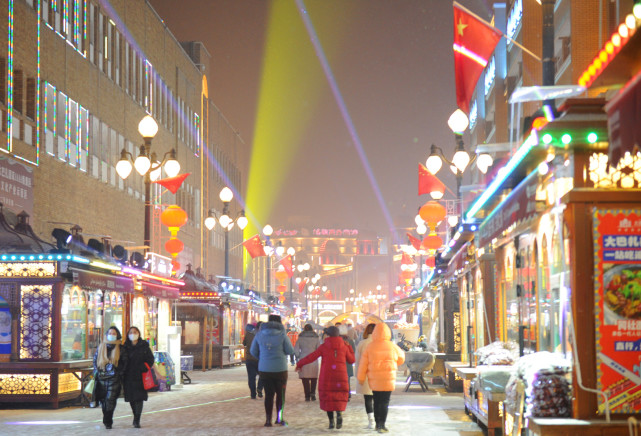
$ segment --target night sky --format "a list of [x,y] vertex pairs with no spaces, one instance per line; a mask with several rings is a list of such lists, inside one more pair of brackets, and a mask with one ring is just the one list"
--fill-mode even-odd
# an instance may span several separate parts
[[[255,174],[259,165],[267,167],[260,172],[268,175],[261,185],[273,194],[255,193],[259,197],[269,198],[269,205],[249,203],[260,226],[269,222],[275,228],[311,227],[350,228],[375,231],[381,236],[388,236],[389,218],[399,227],[411,226],[418,207],[429,200],[428,196],[417,197],[417,164],[426,160],[432,143],[440,146],[451,156],[455,143],[446,121],[456,108],[452,48],[452,2],[445,0],[305,0],[307,15],[314,27],[353,125],[351,133],[308,36],[302,33],[300,38],[279,39],[277,48],[267,36],[303,25],[299,14],[290,14],[288,20],[270,24],[271,2],[263,0],[149,0],[179,41],[199,40],[203,42],[212,56],[213,77],[209,78],[210,96],[247,144],[267,143],[274,149],[273,156],[284,153],[291,157],[291,163],[282,168],[283,159],[251,164]],[[282,58],[282,83],[291,84],[292,92],[271,91],[271,95],[285,95],[271,106],[269,119],[274,131],[264,136],[257,127],[261,114],[258,101],[265,88],[266,65],[264,61],[268,49]],[[490,19],[490,1],[469,0],[460,2],[484,18]],[[380,191],[380,201],[359,155],[354,133],[359,139]],[[455,180],[445,168],[437,175],[453,189]],[[275,0],[276,5],[296,4],[295,0]]]

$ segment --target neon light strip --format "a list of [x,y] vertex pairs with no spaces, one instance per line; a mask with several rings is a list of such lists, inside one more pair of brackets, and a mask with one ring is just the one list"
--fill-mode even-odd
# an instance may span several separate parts
[[8,60],[7,64],[8,68],[7,75],[7,149],[10,153],[12,150],[13,115],[13,98],[14,84],[13,61],[13,57],[14,21],[14,0],[8,0]]
[[200,154],[200,118],[198,114],[194,112],[194,120],[193,127],[195,134],[196,143],[196,147],[195,156],[199,156]]
[[63,15],[62,13],[63,24],[62,28],[65,35],[69,34],[68,24],[69,16],[69,11],[68,4],[69,0],[62,0],[63,4]]
[[538,145],[538,135],[536,130],[534,129],[530,135],[504,167],[501,173],[496,176],[496,177],[477,200],[466,214],[466,220],[470,220],[474,218],[476,214],[493,195],[507,178],[534,146]]
[[148,92],[146,104],[146,112],[151,116],[153,112],[153,85],[151,79],[152,75],[152,66],[149,61],[145,58],[145,79],[148,87],[147,92]]
[[453,45],[453,50],[459,53],[480,65],[484,68],[487,66],[488,61],[484,59],[475,53],[466,48],[455,43]]
[[184,286],[186,282],[179,280],[171,279],[164,277],[158,276],[151,274],[129,267],[123,266],[120,271],[124,273],[157,280],[173,284],[180,286]]
[[88,264],[90,261],[87,259],[80,256],[66,254],[68,255],[59,254],[55,255],[51,254],[37,254],[39,255],[31,254],[4,254],[0,256],[0,260],[5,261],[25,261],[48,260],[65,260],[72,261],[80,263]]
[[58,128],[57,123],[57,90],[54,86],[53,101],[53,126],[54,146],[54,150],[55,150],[56,145],[55,141],[57,133]]
[[87,169],[89,165],[89,130],[90,126],[89,121],[89,112],[86,108],[85,111],[87,113],[86,128],[86,133],[85,140],[86,148],[85,157],[87,165]]
[[78,103],[76,106],[77,115],[76,113],[76,165],[80,168],[80,162],[82,150],[82,135],[81,131],[82,123],[82,115],[81,110],[82,106]]
[[[87,34],[87,3],[88,2],[84,1],[83,8],[83,45],[86,46]],[[86,50],[87,49],[83,50],[83,56],[87,57],[86,56]]]
[[41,29],[42,1],[38,0],[37,9],[37,60],[36,83],[36,115],[35,113],[36,123],[36,166],[39,166],[40,152],[40,110],[41,88]]
[[73,22],[73,38],[74,42],[78,47],[80,44],[80,31],[79,27],[80,3],[78,0],[74,1]]
[[65,154],[64,158],[58,158],[63,161],[68,160],[69,154],[69,133],[70,129],[69,122],[69,99],[64,93],[60,92],[61,97],[63,97],[65,102],[64,106],[65,106],[64,132],[65,144]]

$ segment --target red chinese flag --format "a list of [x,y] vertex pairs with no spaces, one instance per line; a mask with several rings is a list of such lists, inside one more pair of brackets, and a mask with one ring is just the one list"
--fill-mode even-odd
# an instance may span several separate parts
[[413,264],[414,262],[411,257],[407,253],[403,253],[401,263],[406,265]]
[[307,284],[307,278],[304,278],[298,285],[299,293],[303,293]]
[[421,248],[421,241],[417,238],[413,236],[409,233],[407,233],[408,238],[411,244],[416,250],[420,250]]
[[491,56],[502,35],[500,31],[462,9],[456,2],[454,8],[454,60],[457,104],[459,108],[468,114],[470,101],[479,78]]
[[438,191],[444,194],[446,188],[444,184],[434,175],[429,172],[425,166],[419,163],[418,176],[418,195],[430,194],[432,192]]
[[247,240],[242,243],[253,260],[253,258],[261,256],[266,256],[262,242],[259,236],[255,234],[255,236]]
[[154,181],[151,183],[157,183],[169,190],[172,194],[176,194],[177,191],[180,187],[184,181],[191,173],[182,174],[171,178],[162,179],[160,180]]
[[288,255],[281,260],[281,263],[290,278],[293,276],[293,268],[292,259],[290,255]]

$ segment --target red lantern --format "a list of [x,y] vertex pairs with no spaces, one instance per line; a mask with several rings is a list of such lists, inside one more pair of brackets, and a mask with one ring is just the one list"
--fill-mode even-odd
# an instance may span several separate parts
[[422,244],[423,247],[428,250],[436,250],[442,246],[443,244],[443,240],[438,235],[434,234],[430,234],[423,239]]
[[283,303],[285,301],[286,297],[284,295],[280,295],[278,298],[280,303]]
[[434,268],[435,266],[435,257],[428,257],[425,262],[425,265],[429,267]]
[[438,203],[434,201],[429,201],[422,206],[419,210],[419,214],[421,218],[433,228],[446,217],[446,211],[445,207]]
[[165,250],[171,254],[175,257],[176,254],[182,252],[184,249],[184,244],[183,242],[176,238],[170,238],[165,244]]
[[161,220],[162,224],[168,227],[172,235],[175,236],[178,231],[180,227],[187,223],[188,217],[187,213],[183,209],[176,205],[169,205],[161,214]]
[[414,271],[408,270],[406,270],[401,272],[401,276],[403,279],[404,280],[409,280],[413,278],[414,276]]
[[178,261],[174,260],[173,259],[171,263],[172,265],[172,274],[174,274],[175,275],[179,269],[180,269],[181,265]]
[[275,273],[275,277],[281,282],[283,282],[288,276],[287,272],[284,270],[277,270]]
[[281,294],[283,294],[287,289],[288,288],[284,285],[279,285],[277,288],[278,292]]

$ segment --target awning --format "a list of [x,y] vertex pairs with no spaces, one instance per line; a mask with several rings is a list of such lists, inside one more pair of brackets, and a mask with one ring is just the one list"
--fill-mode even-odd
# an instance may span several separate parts
[[76,269],[72,269],[73,275],[73,283],[79,287],[95,289],[105,291],[113,291],[125,293],[134,293],[134,280],[128,277],[111,275],[90,271]]
[[634,153],[640,150],[641,144],[641,105],[641,71],[612,99],[605,106],[608,117],[609,145],[609,163],[613,166],[617,166],[620,160],[627,152]]
[[485,220],[481,223],[478,233],[478,247],[484,247],[490,243],[495,238],[497,238],[512,225],[517,226],[537,216],[536,203],[536,191],[539,184],[539,174],[537,169],[526,177],[509,195],[504,201],[499,204]]
[[159,298],[170,299],[176,299],[180,298],[180,293],[179,289],[169,286],[153,283],[141,281],[143,282],[140,282],[142,286],[142,290],[144,294],[151,295]]

